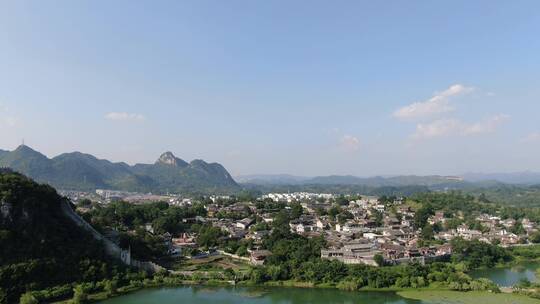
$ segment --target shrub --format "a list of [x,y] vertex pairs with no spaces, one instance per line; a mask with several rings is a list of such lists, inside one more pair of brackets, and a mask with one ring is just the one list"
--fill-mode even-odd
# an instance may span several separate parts
[[87,302],[88,300],[88,295],[84,288],[85,287],[81,284],[82,285],[78,285],[72,290],[74,291],[74,295],[72,301],[73,304],[82,304]]
[[33,293],[28,292],[26,293],[24,293],[20,298],[19,304],[37,304],[39,303],[37,299],[31,294]]

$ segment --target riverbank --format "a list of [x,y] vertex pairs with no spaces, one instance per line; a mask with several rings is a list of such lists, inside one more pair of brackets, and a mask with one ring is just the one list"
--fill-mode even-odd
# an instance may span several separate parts
[[[483,282],[480,280],[466,284],[462,284],[467,286],[448,285],[445,281],[434,281],[429,283],[428,286],[419,284],[415,287],[397,287],[398,284],[386,287],[381,287],[377,288],[373,287],[359,285],[358,282],[345,280],[337,282],[318,283],[290,280],[273,281],[255,282],[251,280],[242,279],[235,281],[224,279],[225,275],[217,276],[213,273],[210,276],[207,272],[205,276],[199,275],[194,275],[190,277],[183,275],[174,275],[170,274],[162,274],[142,280],[131,281],[127,286],[120,287],[111,292],[88,290],[88,300],[92,302],[101,301],[110,298],[124,295],[144,289],[161,288],[179,288],[183,286],[206,286],[210,287],[223,286],[234,286],[244,288],[297,288],[304,289],[308,288],[321,289],[333,289],[345,291],[370,292],[400,292],[419,291],[428,296],[440,293],[448,292],[454,294],[458,294],[463,296],[467,294],[476,295],[478,290],[487,289],[478,294],[495,294],[486,290],[497,291],[497,287],[492,288],[480,287],[479,283],[486,284],[487,280]],[[69,301],[61,301],[60,303],[69,303]],[[500,283],[499,286],[507,286]],[[536,299],[534,303],[540,303]],[[474,301],[470,303],[479,304]],[[476,284],[474,287],[472,283]]]
[[[404,292],[404,295],[418,296],[411,291],[421,292],[422,296],[430,299],[439,297],[444,298],[447,294],[454,295],[461,295],[456,299],[466,298],[471,300],[466,302],[457,302],[455,303],[465,304],[469,303],[476,304],[483,303],[473,300],[478,298],[487,299],[492,297],[496,294],[487,290],[479,292],[470,290],[479,290],[478,287],[469,286],[470,288],[459,291],[455,291],[456,286],[452,287],[441,282],[432,282],[428,286],[415,288],[409,287],[401,287],[393,286],[376,288],[367,286],[359,286],[353,282],[344,281],[340,282],[318,283],[290,280],[278,281],[269,281],[258,283],[248,280],[236,281],[210,278],[193,280],[182,276],[166,275],[159,275],[152,278],[132,281],[127,285],[107,291],[101,290],[88,290],[86,296],[85,301],[90,302],[99,302],[112,298],[122,296],[145,289],[180,288],[188,286],[224,287],[253,288],[318,289],[316,290],[331,289],[350,292],[369,293],[387,293]],[[533,298],[534,302],[524,302],[519,299],[527,296],[521,296],[517,297],[509,296],[504,297],[498,296],[494,296],[501,299],[509,299],[520,300],[511,303],[540,303],[540,301]],[[65,304],[71,303],[71,299],[55,302]],[[496,291],[496,287],[489,290]],[[484,295],[484,298],[477,295]],[[472,298],[468,295],[474,295]]]
[[[160,283],[148,282],[144,285],[130,285],[119,288],[113,293],[101,292],[89,294],[87,298],[87,303],[95,303],[118,297],[126,296],[130,294],[146,290],[173,289],[177,288],[194,287],[221,288],[243,288],[257,290],[269,288],[266,292],[270,293],[274,290],[287,289],[295,290],[300,289],[314,289],[319,290],[326,289],[353,294],[358,294],[367,295],[371,293],[384,294],[396,294],[407,299],[424,301],[436,304],[479,304],[483,303],[512,304],[540,304],[540,300],[523,295],[514,293],[495,293],[487,291],[453,291],[446,288],[437,286],[422,288],[399,288],[395,287],[387,288],[372,288],[366,287],[353,291],[340,289],[334,284],[315,284],[307,282],[286,281],[268,282],[261,284],[256,284],[242,283],[234,285],[229,281],[210,280],[208,281],[196,281],[184,280],[173,284],[164,282]],[[61,301],[54,303],[61,304],[68,304],[72,303],[70,299]]]
[[[340,299],[344,297],[351,298],[357,297],[369,299],[371,303],[386,303],[385,299],[398,297],[406,303],[416,303],[443,304],[481,304],[486,303],[509,304],[539,304],[540,300],[517,294],[482,292],[475,291],[463,292],[435,289],[409,289],[397,291],[388,289],[380,290],[363,290],[352,292],[338,290],[334,288],[323,293],[321,288],[317,288],[312,291],[307,291],[306,288],[261,286],[257,287],[229,287],[205,284],[197,288],[192,284],[177,286],[145,287],[120,291],[114,295],[108,295],[104,293],[94,294],[88,298],[88,302],[128,303],[142,295],[146,297],[150,294],[168,294],[173,293],[177,290],[184,290],[188,288],[194,294],[213,294],[226,292],[236,294],[243,303],[251,303],[251,300],[268,297],[283,297],[283,294],[317,294],[328,297],[335,294],[334,303],[342,303]],[[153,302],[149,301],[148,304],[161,303],[159,298],[151,298]],[[70,300],[57,303],[70,304]],[[213,299],[213,303],[219,299]],[[196,301],[192,303],[200,303]]]
[[473,291],[467,292],[463,292],[444,290],[405,290],[397,292],[397,294],[405,298],[410,299],[430,302],[436,304],[442,303],[447,304],[480,304],[485,303],[508,304],[536,304],[540,303],[540,299],[535,299],[527,296],[513,293],[503,293],[481,292]]
[[504,267],[494,267],[488,269],[484,268],[473,270],[467,273],[470,276],[475,279],[486,278],[492,281],[501,287],[510,287],[527,282],[535,283],[538,282],[538,276],[537,271],[540,267],[540,263],[537,261],[524,261],[526,262],[508,264]]

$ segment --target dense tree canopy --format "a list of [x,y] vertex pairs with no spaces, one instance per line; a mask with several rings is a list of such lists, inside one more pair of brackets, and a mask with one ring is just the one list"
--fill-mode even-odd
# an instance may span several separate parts
[[7,302],[13,302],[19,299],[20,294],[24,293],[27,288],[40,289],[72,282],[92,280],[99,280],[111,276],[118,271],[117,266],[105,256],[102,245],[94,240],[91,236],[73,223],[62,213],[61,208],[64,198],[60,197],[53,188],[45,185],[40,185],[19,174],[3,170],[0,174],[0,202],[4,211],[0,217],[0,289],[7,295]]

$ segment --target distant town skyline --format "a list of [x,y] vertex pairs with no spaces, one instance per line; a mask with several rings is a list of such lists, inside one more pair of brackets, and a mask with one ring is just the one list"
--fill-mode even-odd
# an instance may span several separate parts
[[338,4],[319,1],[272,2],[238,1],[210,1],[139,3],[128,1],[60,1],[53,4],[37,1],[11,1],[0,3],[0,149],[13,150],[24,141],[29,146],[51,157],[65,152],[80,151],[105,159],[133,163],[152,163],[166,150],[185,160],[200,159],[223,164],[234,176],[250,174],[286,174],[309,176],[336,174],[362,176],[414,174],[457,175],[468,172],[499,172],[540,171],[540,38],[540,2],[474,1],[395,3],[344,1]]

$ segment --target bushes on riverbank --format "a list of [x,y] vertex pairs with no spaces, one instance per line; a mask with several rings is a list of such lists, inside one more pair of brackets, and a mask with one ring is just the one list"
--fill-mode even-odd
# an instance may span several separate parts
[[[436,263],[428,265],[413,264],[387,267],[376,267],[364,265],[345,265],[337,261],[322,260],[300,266],[289,279],[300,282],[308,282],[318,285],[329,285],[345,290],[357,290],[363,288],[371,288],[375,289],[386,288],[420,288],[434,286],[462,291],[477,290],[485,290],[498,291],[498,287],[491,281],[484,279],[474,280],[462,271],[464,267],[460,264],[442,263]],[[270,281],[277,281],[273,279],[274,266],[256,267],[249,274],[249,280],[254,284],[263,284]]]
[[452,261],[464,263],[469,269],[473,269],[482,267],[489,268],[493,267],[499,263],[504,263],[512,261],[514,257],[509,250],[498,246],[485,243],[478,240],[468,241],[460,238],[456,238],[451,242],[453,254],[452,255]]
[[[327,287],[350,291],[366,289],[392,289],[431,288],[464,291],[483,290],[498,291],[497,286],[491,281],[484,279],[474,280],[461,271],[462,266],[448,263],[437,263],[425,266],[417,264],[383,267],[375,267],[363,265],[346,266],[340,265],[335,261],[321,261],[327,264],[314,281],[272,280],[272,272],[276,271],[275,267],[266,266],[253,268],[245,277],[240,273],[235,273],[238,285],[300,286],[307,287]],[[228,284],[232,282],[205,275],[196,275],[189,277],[162,272],[151,276],[141,273],[132,273],[110,280],[82,283],[74,285],[65,285],[41,291],[29,292],[26,298],[34,298],[38,302],[24,302],[28,303],[39,303],[56,301],[66,299],[63,303],[81,303],[100,300],[145,288],[166,287],[174,287],[189,284],[196,284],[215,285]],[[341,274],[334,278],[330,276],[335,271]]]
[[534,245],[530,246],[522,246],[514,247],[510,249],[511,254],[516,258],[522,260],[539,260],[540,258],[540,245]]

